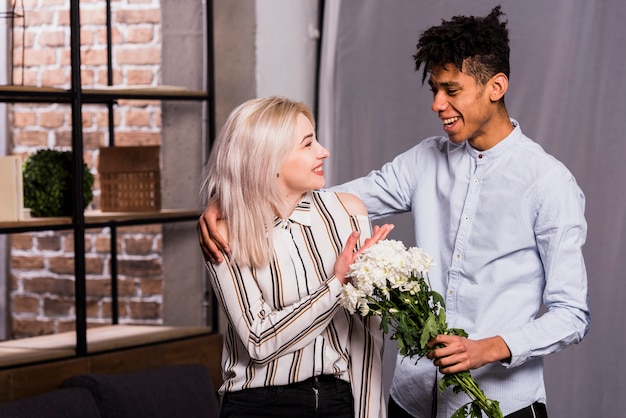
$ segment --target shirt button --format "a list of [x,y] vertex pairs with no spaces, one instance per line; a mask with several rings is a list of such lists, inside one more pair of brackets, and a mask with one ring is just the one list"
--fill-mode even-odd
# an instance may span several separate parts
[[456,259],[461,259],[461,254],[460,253],[456,253],[455,255]]
[[448,289],[448,295],[452,296],[454,294],[454,290],[450,289],[449,291]]
[[478,154],[478,158],[481,159],[483,158],[483,154]]

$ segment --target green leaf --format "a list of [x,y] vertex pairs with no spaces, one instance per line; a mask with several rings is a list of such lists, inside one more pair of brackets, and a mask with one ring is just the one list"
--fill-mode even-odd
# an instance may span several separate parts
[[420,345],[421,348],[425,348],[428,342],[438,334],[437,322],[434,315],[431,314],[426,321],[423,328],[421,332]]

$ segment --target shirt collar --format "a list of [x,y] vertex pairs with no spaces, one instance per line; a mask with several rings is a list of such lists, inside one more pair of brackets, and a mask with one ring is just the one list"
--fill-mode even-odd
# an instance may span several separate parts
[[[312,199],[311,192],[305,194],[301,200],[296,206],[293,212],[289,215],[288,221],[298,223],[305,226],[311,226],[311,203]],[[274,217],[274,227],[285,223],[286,220],[281,219],[278,217]]]
[[466,141],[466,148],[472,157],[481,159],[486,157],[490,160],[495,159],[505,154],[518,143],[521,136],[522,135],[519,123],[513,119],[509,119],[514,128],[512,132],[493,147],[485,151],[481,151],[474,148]]

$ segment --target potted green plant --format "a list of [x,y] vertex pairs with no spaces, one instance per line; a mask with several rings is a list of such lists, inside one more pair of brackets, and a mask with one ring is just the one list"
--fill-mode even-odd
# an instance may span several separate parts
[[[38,217],[71,216],[73,207],[72,190],[72,183],[74,176],[72,151],[64,151],[49,149],[42,149],[26,158],[23,169],[24,206],[31,209],[31,216]],[[83,199],[85,208],[93,198],[93,190],[94,176],[83,162]]]

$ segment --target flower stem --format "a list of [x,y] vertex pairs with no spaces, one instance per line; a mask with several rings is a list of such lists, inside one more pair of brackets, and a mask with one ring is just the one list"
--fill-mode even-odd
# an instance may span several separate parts
[[489,418],[502,418],[503,416],[499,406],[499,402],[488,399],[484,393],[480,388],[469,372],[462,372],[453,374],[446,375],[442,381],[442,385],[440,385],[440,390],[452,385],[455,391],[464,391],[472,400],[471,404],[476,405],[483,411],[486,413]]

